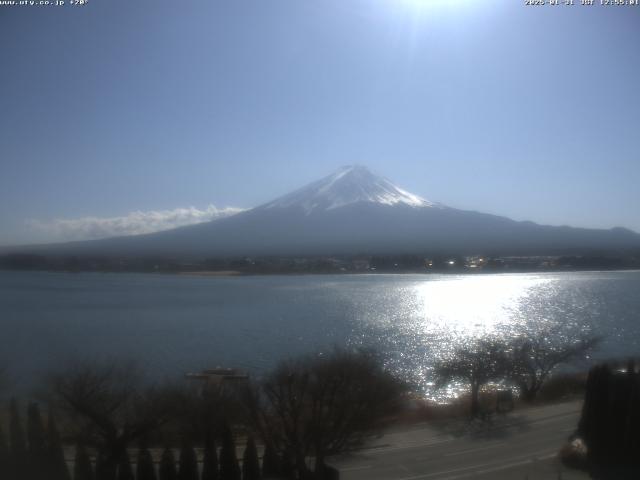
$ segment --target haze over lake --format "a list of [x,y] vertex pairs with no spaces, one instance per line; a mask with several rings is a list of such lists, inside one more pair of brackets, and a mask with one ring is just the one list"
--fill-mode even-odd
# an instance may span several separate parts
[[125,358],[139,361],[151,373],[161,377],[218,366],[247,368],[256,376],[282,358],[306,352],[327,352],[333,345],[370,346],[380,350],[390,366],[428,388],[428,369],[434,357],[462,342],[486,333],[505,335],[560,323],[606,336],[595,357],[626,356],[637,352],[640,341],[640,271],[604,272],[477,275],[378,275],[196,277],[179,275],[17,272],[0,272],[0,309],[4,334],[0,338],[0,354],[16,386],[26,387],[40,374],[75,360],[91,358]]

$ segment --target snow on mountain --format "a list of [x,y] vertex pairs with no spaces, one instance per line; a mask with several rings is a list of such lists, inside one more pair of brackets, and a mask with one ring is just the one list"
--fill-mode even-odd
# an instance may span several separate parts
[[345,166],[330,175],[259,207],[255,210],[266,210],[282,208],[294,208],[301,209],[307,216],[313,212],[326,211],[357,203],[370,203],[386,205],[403,205],[416,208],[433,207],[441,208],[442,206],[399,188],[388,180],[371,172],[368,168],[361,166]]

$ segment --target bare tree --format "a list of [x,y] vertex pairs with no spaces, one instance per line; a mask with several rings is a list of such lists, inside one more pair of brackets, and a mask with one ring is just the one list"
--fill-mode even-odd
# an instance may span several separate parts
[[248,397],[249,411],[256,425],[266,442],[277,447],[280,452],[287,452],[292,456],[299,474],[304,477],[309,473],[306,461],[309,457],[315,458],[315,472],[321,472],[325,467],[325,457],[346,451],[363,442],[367,437],[380,428],[386,418],[401,407],[405,386],[383,369],[379,361],[371,353],[336,350],[330,355],[318,357],[305,357],[301,359],[283,362],[256,388],[250,391]]
[[522,399],[529,402],[534,400],[543,385],[557,367],[583,359],[598,345],[601,339],[589,333],[581,333],[577,334],[569,329],[562,327],[555,327],[519,336],[509,342],[508,377],[518,388]]
[[195,442],[204,444],[219,436],[226,423],[235,424],[241,422],[246,413],[241,400],[243,389],[241,385],[205,383],[201,385],[189,385],[174,389],[174,422],[180,436],[187,436]]
[[52,399],[58,406],[58,411],[66,415],[68,424],[73,428],[74,438],[101,451],[104,471],[115,472],[118,464],[124,457],[128,445],[164,424],[170,416],[172,401],[162,389],[145,384],[135,367],[127,364],[89,364],[61,373],[52,375],[50,381]]
[[438,386],[442,386],[456,379],[464,380],[469,384],[471,395],[471,417],[477,417],[480,412],[479,394],[481,387],[491,381],[500,379],[505,376],[507,361],[506,346],[504,342],[498,339],[488,337],[479,339],[471,345],[457,348],[451,357],[436,363],[434,369]]

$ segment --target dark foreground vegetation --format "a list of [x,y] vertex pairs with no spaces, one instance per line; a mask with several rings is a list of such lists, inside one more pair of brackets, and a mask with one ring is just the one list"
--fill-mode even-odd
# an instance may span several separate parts
[[565,462],[588,470],[593,478],[600,479],[635,480],[640,478],[640,438],[637,434],[640,430],[640,373],[634,360],[629,360],[626,365],[615,364],[606,364],[595,366],[590,370],[587,380],[584,404],[576,435],[571,448],[565,452]]
[[[48,376],[46,383],[27,405],[11,400],[7,419],[0,429],[0,478],[10,480],[67,480],[72,473],[75,480],[251,480],[261,478],[315,479],[336,478],[337,472],[327,465],[326,458],[355,449],[392,421],[396,421],[410,404],[409,386],[392,376],[373,352],[336,350],[327,354],[283,361],[270,373],[255,381],[242,376],[196,376],[178,383],[154,383],[147,381],[133,364],[80,364]],[[467,382],[471,394],[470,413],[473,418],[483,414],[478,398],[481,388],[491,382],[499,382],[497,388],[518,387],[522,401],[532,402],[557,366],[583,358],[598,342],[592,336],[567,336],[555,330],[548,330],[507,340],[485,338],[457,350],[434,367],[441,384],[456,378]],[[46,405],[46,420],[39,405]]]
[[26,408],[26,423],[23,418],[24,406],[11,400],[7,430],[0,431],[0,478],[10,480],[68,480],[72,471],[75,480],[231,480],[267,478],[333,479],[336,472],[325,464],[326,457],[354,448],[380,429],[404,405],[406,386],[384,370],[374,355],[364,352],[336,351],[329,355],[305,358],[283,362],[260,382],[214,378],[190,384],[149,384],[132,365],[85,365],[51,375],[45,390],[38,400],[47,407],[46,423],[37,402],[30,402]]
[[[477,417],[482,414],[480,399],[480,390],[489,383],[508,388],[515,387],[518,391],[521,401],[532,403],[554,371],[559,367],[583,360],[598,344],[601,339],[589,333],[576,333],[570,329],[556,327],[525,335],[520,335],[510,339],[496,338],[482,338],[469,345],[461,347],[454,351],[450,357],[437,362],[434,369],[437,385],[443,386],[456,379],[466,383],[470,392],[470,417]],[[510,390],[505,390],[498,400],[503,400],[507,409],[511,396]]]

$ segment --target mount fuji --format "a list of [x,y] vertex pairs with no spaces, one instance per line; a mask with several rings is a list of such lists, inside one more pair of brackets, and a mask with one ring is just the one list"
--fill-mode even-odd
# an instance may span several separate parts
[[86,255],[119,255],[128,256],[163,255],[191,258],[272,255],[391,254],[411,253],[524,255],[611,252],[640,247],[640,234],[621,228],[603,230],[539,225],[531,222],[520,222],[499,216],[451,208],[410,193],[361,166],[348,166],[302,188],[265,204],[222,219],[150,234],[44,246],[28,249],[38,253]]

